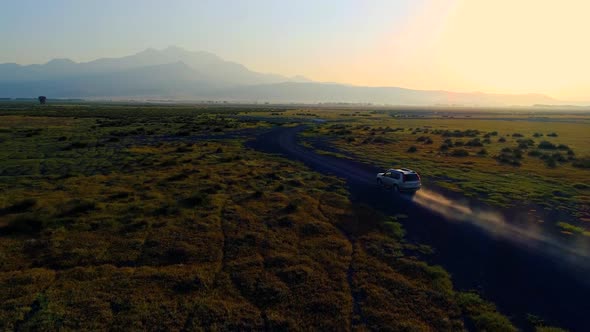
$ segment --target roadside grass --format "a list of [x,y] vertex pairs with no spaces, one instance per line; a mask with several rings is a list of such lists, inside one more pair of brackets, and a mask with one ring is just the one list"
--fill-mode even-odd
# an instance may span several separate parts
[[[579,222],[575,225],[588,231],[588,224],[580,221],[590,217],[590,194],[583,180],[590,179],[590,172],[582,166],[590,152],[590,147],[587,143],[590,138],[590,124],[585,117],[577,122],[565,122],[562,117],[546,118],[541,121],[535,121],[526,116],[511,115],[508,119],[493,119],[504,115],[488,115],[489,119],[434,117],[428,119],[395,117],[385,112],[373,120],[344,117],[338,117],[339,123],[326,123],[312,126],[303,134],[304,138],[324,138],[343,153],[348,153],[366,162],[386,168],[393,167],[409,167],[421,173],[424,184],[431,183],[449,190],[459,192],[468,197],[475,197],[492,205],[510,207],[518,205],[537,204],[551,210],[566,211]],[[504,142],[499,142],[498,137],[503,138]]]
[[[404,242],[402,226],[393,218],[386,218],[366,207],[352,206],[343,180],[314,173],[301,164],[246,149],[241,138],[189,138],[198,135],[215,133],[223,124],[222,132],[267,125],[254,122],[240,123],[222,111],[167,107],[145,108],[111,105],[107,106],[75,106],[11,110],[0,120],[0,191],[0,330],[146,330],[160,325],[172,330],[218,329],[223,330],[301,329],[340,330],[394,328],[432,330],[461,330],[473,314],[463,309],[448,274],[442,268],[428,265],[412,255],[418,246]],[[493,316],[480,322],[483,329],[510,325],[504,317],[487,307],[476,313],[491,312]]]

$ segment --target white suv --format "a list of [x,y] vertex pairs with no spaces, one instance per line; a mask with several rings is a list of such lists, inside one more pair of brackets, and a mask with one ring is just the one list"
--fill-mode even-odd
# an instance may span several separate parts
[[381,185],[386,187],[391,188],[396,192],[403,191],[414,192],[420,189],[421,185],[420,176],[415,171],[404,168],[399,169],[390,169],[384,172],[377,174],[377,182]]

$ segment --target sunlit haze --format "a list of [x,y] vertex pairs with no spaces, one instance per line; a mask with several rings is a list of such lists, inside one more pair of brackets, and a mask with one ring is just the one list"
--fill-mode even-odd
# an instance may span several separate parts
[[70,58],[76,61],[89,61],[97,58],[129,55],[150,47],[163,48],[172,45],[195,51],[208,51],[257,71],[287,75],[302,75],[314,80],[373,86],[397,86],[418,89],[434,89],[465,92],[478,91],[496,93],[540,93],[564,100],[581,101],[590,100],[590,44],[586,41],[590,26],[590,2],[585,0],[550,1],[546,0],[464,0],[332,1],[141,1],[87,1],[59,0],[50,2],[26,1],[4,1],[0,15],[0,62],[43,63],[54,58]]

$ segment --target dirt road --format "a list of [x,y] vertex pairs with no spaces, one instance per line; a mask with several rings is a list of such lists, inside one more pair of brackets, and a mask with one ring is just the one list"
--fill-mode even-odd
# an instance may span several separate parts
[[590,323],[587,319],[587,304],[590,299],[590,264],[587,257],[581,256],[557,243],[515,226],[504,220],[506,216],[501,213],[482,210],[456,202],[456,197],[451,199],[431,188],[425,188],[416,197],[396,196],[376,185],[375,176],[379,169],[353,160],[318,154],[298,143],[298,135],[306,126],[292,127],[277,127],[247,143],[248,147],[264,152],[277,154],[303,163],[317,172],[333,175],[346,179],[351,195],[351,200],[364,203],[388,215],[406,215],[402,222],[407,231],[407,240],[430,245],[436,251],[429,262],[444,266],[452,275],[455,286],[462,290],[475,289],[497,304],[501,311],[513,316],[515,322],[521,326],[526,326],[526,316],[530,313],[544,318],[548,322],[577,331],[589,330]]

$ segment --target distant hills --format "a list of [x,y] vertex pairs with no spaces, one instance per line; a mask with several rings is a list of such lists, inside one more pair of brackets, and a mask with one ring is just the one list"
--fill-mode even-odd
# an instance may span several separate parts
[[239,102],[306,103],[365,103],[399,105],[488,105],[492,106],[513,105],[555,104],[559,102],[545,95],[535,94],[512,95],[477,93],[458,93],[443,91],[415,90],[396,87],[366,87],[332,83],[315,82],[300,76],[292,77],[254,72],[240,64],[224,60],[214,54],[205,52],[192,52],[176,47],[169,47],[162,50],[148,49],[133,55],[119,58],[105,58],[83,63],[77,63],[68,59],[55,59],[41,65],[20,65],[12,63],[0,64],[0,97],[22,98],[43,95],[54,98],[126,99],[211,100]]

